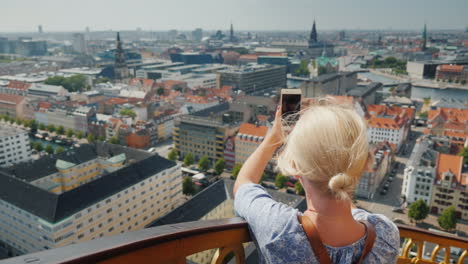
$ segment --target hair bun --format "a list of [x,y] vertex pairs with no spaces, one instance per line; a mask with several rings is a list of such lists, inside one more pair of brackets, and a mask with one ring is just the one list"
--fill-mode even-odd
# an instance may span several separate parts
[[328,187],[333,195],[337,198],[343,200],[349,200],[352,192],[354,188],[354,183],[353,178],[348,175],[345,173],[339,173],[330,178],[330,179],[328,183]]

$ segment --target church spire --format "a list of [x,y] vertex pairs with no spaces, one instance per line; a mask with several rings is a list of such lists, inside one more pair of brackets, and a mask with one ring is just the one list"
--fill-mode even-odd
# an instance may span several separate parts
[[314,18],[312,29],[309,40],[309,42],[314,43],[318,42],[317,41],[317,39],[316,24],[315,20]]
[[120,35],[118,31],[117,33],[116,45],[115,56],[115,63],[114,67],[115,79],[120,79],[118,80],[126,79],[128,76],[128,68],[125,59],[125,54],[120,37]]
[[424,52],[427,48],[427,29],[426,24],[425,22],[422,34],[422,46],[421,48]]
[[231,21],[230,32],[230,42],[234,42],[234,31],[232,22]]

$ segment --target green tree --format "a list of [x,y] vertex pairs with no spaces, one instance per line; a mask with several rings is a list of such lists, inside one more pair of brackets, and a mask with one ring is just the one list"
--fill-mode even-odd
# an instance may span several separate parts
[[46,129],[45,124],[41,123],[40,123],[38,127],[40,130],[45,130]]
[[103,142],[105,141],[105,137],[101,135],[99,136],[98,136],[97,140]]
[[56,133],[60,135],[62,135],[66,132],[65,131],[64,127],[60,125],[57,129]]
[[176,149],[172,149],[168,154],[168,159],[172,161],[173,161],[177,160],[178,156],[178,153]]
[[318,75],[322,75],[327,73],[327,68],[323,66],[319,66],[317,71],[318,73]]
[[425,112],[421,112],[419,115],[420,118],[427,119],[428,117],[428,113],[426,110]]
[[194,183],[193,183],[191,178],[189,177],[183,179],[183,194],[188,195],[193,195],[195,192],[195,188]]
[[133,119],[135,119],[136,115],[135,111],[132,110],[128,108],[123,108],[119,113],[120,115],[129,116]]
[[449,206],[449,207],[445,209],[438,219],[439,226],[445,230],[449,231],[455,229],[456,227],[457,221],[456,214],[456,210],[454,206]]
[[159,87],[157,90],[157,94],[160,96],[164,94],[164,87]]
[[37,122],[33,119],[34,120],[30,120],[28,126],[29,126],[32,133],[36,133],[38,128]]
[[294,186],[295,192],[300,195],[305,195],[305,192],[301,183],[299,182],[301,181],[297,181]]
[[278,173],[275,178],[275,186],[279,188],[284,188],[286,183],[288,180],[288,178],[280,173]]
[[58,146],[55,151],[55,153],[60,153],[64,151],[64,148],[60,146]]
[[34,146],[34,149],[39,152],[43,150],[43,147],[41,142],[36,142]]
[[242,164],[238,163],[233,167],[232,175],[234,179],[236,179],[242,167]]
[[47,145],[45,148],[45,150],[48,154],[52,154],[54,151],[53,147],[51,145]]
[[93,134],[89,134],[87,137],[87,140],[89,144],[93,143],[95,140],[95,138]]
[[77,131],[76,133],[76,137],[79,139],[82,139],[83,137],[83,133],[81,131]]
[[463,148],[460,152],[461,153],[458,153],[459,156],[463,156],[464,157],[463,159],[465,164],[468,164],[468,147]]
[[119,144],[119,141],[117,137],[112,137],[109,139],[109,143],[114,144]]
[[185,166],[189,166],[193,164],[194,162],[194,157],[192,153],[188,152],[185,156],[183,161]]
[[110,81],[109,78],[105,77],[101,77],[97,79],[96,79],[95,83],[97,84],[102,83],[106,83]]
[[15,121],[17,125],[22,125],[22,123],[23,123],[21,119],[17,118]]
[[56,76],[50,77],[44,81],[45,84],[61,86],[63,86],[67,91],[72,92],[79,92],[85,90],[88,85],[86,76],[79,74],[66,78],[62,76]]
[[199,160],[198,167],[201,171],[207,171],[209,169],[210,165],[210,161],[207,156],[204,156]]
[[52,132],[56,131],[55,130],[55,126],[53,124],[49,124],[47,127],[47,131]]
[[302,60],[299,66],[295,71],[295,74],[299,76],[309,76],[310,74],[310,72],[308,68],[308,61],[306,60]]
[[264,172],[262,175],[259,183],[262,184],[267,178],[267,174]]
[[67,129],[66,131],[66,135],[68,138],[72,138],[74,134],[74,131],[71,129]]
[[224,171],[225,167],[225,161],[224,159],[220,159],[216,161],[214,165],[214,169],[217,175],[219,175]]
[[424,105],[430,105],[431,101],[431,99],[432,98],[428,97],[423,99],[424,101]]
[[421,200],[419,200],[411,204],[408,213],[408,217],[411,219],[415,220],[416,222],[420,221],[424,219],[428,216],[429,210],[429,208],[425,201]]

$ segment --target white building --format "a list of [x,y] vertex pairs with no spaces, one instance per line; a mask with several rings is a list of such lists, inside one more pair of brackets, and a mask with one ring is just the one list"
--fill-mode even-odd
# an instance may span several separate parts
[[374,147],[373,151],[374,153],[374,162],[372,167],[366,169],[363,174],[357,186],[356,193],[357,196],[369,199],[372,199],[378,190],[378,188],[385,177],[389,170],[392,159],[392,153],[389,144],[381,144]]
[[73,50],[76,52],[84,54],[87,54],[87,43],[85,39],[85,35],[81,33],[77,33],[73,34],[73,42],[72,40]]
[[[97,143],[93,145],[85,145],[70,152],[63,152],[28,164],[10,174],[0,170],[0,239],[12,254],[24,254],[86,241],[98,238],[141,229],[178,206],[182,195],[182,180],[180,166],[157,155],[116,145]],[[84,181],[72,190],[57,194],[44,189],[47,182],[40,182],[56,174],[64,176],[76,167],[75,175]],[[96,177],[93,173],[96,169],[106,171]],[[84,179],[90,175],[94,177],[90,182]],[[86,169],[86,175],[80,172]]]
[[435,168],[438,155],[437,151],[433,150],[431,146],[434,143],[427,139],[423,139],[416,143],[416,144],[405,168],[401,195],[405,197],[408,205],[420,199],[424,201],[428,204],[430,204],[432,195],[432,191],[436,175]]
[[8,167],[15,164],[26,161],[30,160],[30,144],[28,135],[27,131],[18,128],[10,127],[6,125],[2,124],[0,127],[0,167]]

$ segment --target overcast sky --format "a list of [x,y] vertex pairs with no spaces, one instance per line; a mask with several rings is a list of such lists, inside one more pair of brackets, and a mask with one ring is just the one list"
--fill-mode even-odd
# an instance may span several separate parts
[[189,30],[200,27],[206,30],[219,29],[227,29],[232,21],[236,30],[309,30],[315,17],[319,30],[354,29],[421,29],[425,21],[430,29],[461,29],[468,26],[468,0],[167,0],[50,0],[0,0],[0,32],[25,31],[37,31],[37,26],[42,25],[45,31],[83,31],[87,25],[92,30],[133,30],[140,26],[143,30],[153,30],[157,31],[170,29]]

